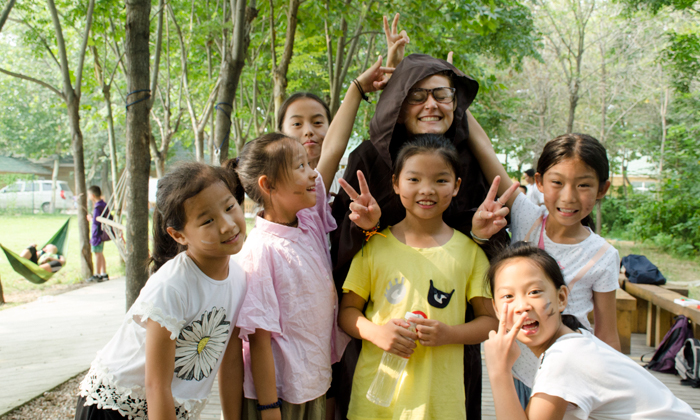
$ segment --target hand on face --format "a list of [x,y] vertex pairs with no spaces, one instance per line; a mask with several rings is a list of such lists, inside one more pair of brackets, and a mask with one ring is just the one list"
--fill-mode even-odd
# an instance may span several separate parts
[[502,196],[496,199],[496,195],[500,184],[500,176],[496,176],[483,203],[479,207],[475,213],[472,220],[472,231],[478,238],[488,239],[507,225],[505,217],[508,215],[509,211],[505,204],[520,185],[516,181]]
[[507,320],[514,315],[514,310],[509,307],[508,303],[504,303],[499,316],[499,326],[498,331],[490,331],[488,340],[484,342],[484,350],[486,358],[486,363],[488,371],[510,372],[515,362],[520,355],[520,348],[515,344],[516,337],[525,320],[527,314],[525,311],[515,318],[513,328],[507,329]]
[[381,214],[381,210],[375,199],[370,193],[367,182],[362,172],[358,170],[357,175],[361,193],[359,195],[354,188],[343,179],[339,179],[340,184],[352,201],[349,207],[351,211],[349,218],[352,221],[359,227],[364,230],[370,230],[378,224]]

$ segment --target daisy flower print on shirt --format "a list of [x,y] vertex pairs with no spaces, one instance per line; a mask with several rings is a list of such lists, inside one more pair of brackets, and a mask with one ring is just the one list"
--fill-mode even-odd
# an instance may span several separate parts
[[202,380],[210,375],[224,350],[230,327],[230,322],[226,321],[226,312],[224,308],[213,307],[212,311],[203,313],[201,319],[193,322],[182,330],[176,342],[175,365],[175,375],[184,380]]

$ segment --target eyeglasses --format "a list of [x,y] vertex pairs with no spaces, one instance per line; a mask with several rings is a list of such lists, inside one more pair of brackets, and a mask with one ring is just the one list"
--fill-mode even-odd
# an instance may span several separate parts
[[456,88],[447,87],[436,87],[438,88],[430,89],[416,88],[409,90],[406,100],[409,104],[422,104],[427,101],[429,93],[438,103],[451,103],[454,101]]

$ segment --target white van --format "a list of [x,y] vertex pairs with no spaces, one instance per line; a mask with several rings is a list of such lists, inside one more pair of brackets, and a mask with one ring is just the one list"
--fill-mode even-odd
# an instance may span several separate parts
[[[25,208],[31,208],[35,210],[41,210],[48,213],[50,209],[52,186],[52,181],[48,180],[40,180],[38,181],[19,181],[0,189],[0,209]],[[55,209],[75,209],[75,204],[72,192],[65,181],[57,181]]]

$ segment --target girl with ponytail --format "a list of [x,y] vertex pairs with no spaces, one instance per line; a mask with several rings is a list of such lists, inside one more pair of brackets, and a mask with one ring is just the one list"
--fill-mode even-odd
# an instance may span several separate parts
[[122,325],[110,342],[101,350],[81,385],[75,419],[199,419],[219,368],[219,380],[221,403],[225,419],[240,419],[243,381],[242,347],[236,322],[246,290],[246,275],[230,257],[240,251],[245,237],[245,220],[240,204],[243,200],[243,191],[232,170],[186,161],[159,180],[153,222],[152,275],[128,312]]
[[[689,405],[678,398],[662,383],[634,361],[611,347],[583,328],[577,317],[563,314],[571,294],[556,260],[545,251],[521,241],[505,250],[493,260],[487,275],[488,283],[493,299],[493,305],[499,316],[499,331],[491,331],[484,347],[487,368],[492,389],[497,420],[546,419],[550,420],[589,419],[675,420],[700,418]],[[511,372],[521,350],[515,343],[522,343],[540,360],[530,398],[525,409],[520,404]]]

